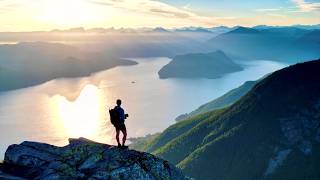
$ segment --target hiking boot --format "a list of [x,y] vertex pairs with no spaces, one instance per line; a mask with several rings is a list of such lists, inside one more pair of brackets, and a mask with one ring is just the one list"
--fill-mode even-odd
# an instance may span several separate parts
[[124,149],[128,149],[128,146],[124,145],[122,145],[121,148]]

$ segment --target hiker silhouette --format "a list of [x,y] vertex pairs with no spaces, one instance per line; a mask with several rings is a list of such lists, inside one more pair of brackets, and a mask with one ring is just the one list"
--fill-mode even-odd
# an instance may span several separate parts
[[[110,109],[109,111],[111,123],[113,124],[116,130],[116,138],[118,145],[118,147],[126,148],[129,146],[125,146],[126,139],[127,137],[127,133],[125,124],[125,120],[128,116],[128,114],[125,114],[124,110],[121,106],[121,102],[122,103],[120,99],[119,98],[116,102],[117,105],[113,108],[115,109]],[[123,133],[122,144],[121,144],[119,139],[120,131]]]

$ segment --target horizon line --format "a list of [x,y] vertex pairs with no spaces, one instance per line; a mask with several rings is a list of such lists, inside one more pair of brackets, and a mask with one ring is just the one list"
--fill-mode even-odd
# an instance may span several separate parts
[[230,26],[226,25],[214,26],[210,27],[198,26],[187,26],[179,27],[167,28],[162,26],[152,27],[148,26],[134,27],[116,27],[112,26],[106,27],[93,27],[87,28],[83,26],[77,26],[64,29],[57,28],[49,30],[44,30],[24,31],[0,31],[0,33],[35,33],[46,32],[48,33],[57,31],[66,32],[74,30],[74,31],[78,29],[79,31],[77,32],[84,32],[96,29],[101,29],[105,30],[112,29],[116,31],[121,30],[137,30],[146,29],[153,30],[158,28],[162,28],[166,30],[173,30],[171,31],[191,28],[206,29],[210,29],[222,27],[231,28],[239,27],[252,28],[260,26],[275,27],[285,27],[304,26],[320,26],[320,22],[315,24],[301,24],[281,25],[274,25],[260,24],[252,26],[236,25]]

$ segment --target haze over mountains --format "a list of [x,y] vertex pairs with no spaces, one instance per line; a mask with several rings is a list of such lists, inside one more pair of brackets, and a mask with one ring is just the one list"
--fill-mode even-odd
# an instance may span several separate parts
[[251,91],[234,104],[226,108],[209,112],[191,117],[171,126],[155,137],[144,146],[146,150],[166,159],[177,165],[187,174],[198,179],[319,179],[320,175],[318,170],[319,164],[320,131],[319,104],[320,79],[320,59],[291,66],[273,73],[256,84]]
[[86,30],[82,28],[74,28],[76,29],[64,30],[56,30],[49,32],[4,32],[0,33],[0,39],[5,42],[21,42],[38,41],[55,42],[71,44],[82,49],[93,49],[100,52],[120,57],[172,57],[178,54],[197,52],[209,52],[210,50],[204,42],[218,34],[213,32],[212,33],[193,31],[195,30],[182,32],[174,31],[169,31],[163,28],[158,28],[152,29],[148,28],[144,29],[117,29],[109,28],[111,29],[98,28]]
[[300,62],[307,59],[314,59],[320,57],[320,45],[317,40],[319,36],[319,30],[315,29],[310,30],[293,27],[268,28],[260,29],[241,27],[237,28],[226,33],[221,34],[213,38],[208,41],[212,48],[214,48],[222,50],[228,54],[229,53],[241,57],[249,59],[270,59],[279,61],[296,62]]
[[[55,30],[48,32],[4,32],[0,33],[1,41],[8,42],[37,41],[59,42],[72,44],[84,49],[91,48],[102,52],[120,57],[153,57],[158,56],[172,57],[183,54],[192,53],[207,53],[216,50],[223,50],[227,55],[247,59],[266,59],[297,62],[304,59],[317,58],[319,49],[319,46],[314,44],[313,40],[303,38],[309,33],[315,38],[318,37],[311,32],[320,29],[318,25],[313,25],[307,26],[302,25],[288,26],[265,26],[261,25],[250,28],[241,26],[229,27],[224,26],[208,28],[200,27],[189,27],[173,29],[167,29],[162,27],[152,28],[121,28],[117,29],[113,28],[94,28],[90,29],[78,28],[74,28],[66,30]],[[300,41],[305,43],[299,44]]]
[[[1,56],[0,67],[1,81],[5,83],[0,90],[8,90],[37,84],[57,77],[70,77],[87,75],[91,72],[107,69],[114,66],[132,64],[127,61],[119,60],[124,57],[170,57],[175,59],[160,71],[160,77],[168,77],[175,71],[177,77],[196,77],[215,78],[225,73],[241,70],[234,65],[222,68],[215,63],[208,66],[195,66],[191,72],[185,68],[189,63],[178,63],[179,70],[167,70],[181,57],[197,63],[199,58],[204,62],[209,52],[221,51],[233,60],[274,60],[282,62],[302,62],[309,59],[314,59],[320,56],[319,25],[307,26],[298,25],[284,27],[260,26],[249,28],[237,26],[233,27],[216,27],[212,28],[190,27],[176,29],[154,28],[147,28],[133,29],[127,28],[115,29],[95,28],[91,29],[77,28],[66,30],[55,30],[48,32],[1,32],[0,36],[3,42],[32,41],[28,43],[22,43],[15,45],[4,45],[0,46]],[[56,68],[56,72],[52,72],[52,68],[48,70],[48,66]],[[216,61],[227,61],[222,56]],[[47,41],[47,43],[41,43],[36,41]],[[218,69],[227,71],[219,73]],[[89,63],[84,59],[91,59]],[[58,42],[64,44],[57,44],[53,42]],[[41,63],[38,59],[44,59]],[[108,59],[109,62],[102,62]],[[205,70],[200,68],[210,68]],[[29,63],[37,63],[32,65]],[[18,81],[10,81],[16,79]]]
[[66,45],[40,42],[35,42],[33,43],[21,43],[13,45],[1,45],[0,48],[0,91],[4,91],[9,90],[26,87],[42,83],[56,78],[69,77],[74,77],[87,76],[94,72],[103,70],[120,65],[133,65],[137,62],[120,59],[116,57],[103,55],[95,52],[86,52],[74,47]]

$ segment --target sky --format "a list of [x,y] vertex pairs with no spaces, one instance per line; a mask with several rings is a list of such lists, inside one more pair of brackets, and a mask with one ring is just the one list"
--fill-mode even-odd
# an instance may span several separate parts
[[193,26],[211,27],[216,26],[231,26],[240,25],[244,26],[267,25],[317,24],[320,24],[320,0],[0,0],[0,31],[33,31],[59,29],[66,29],[76,27],[92,28],[97,27],[133,28],[144,27],[158,27],[173,28]]

